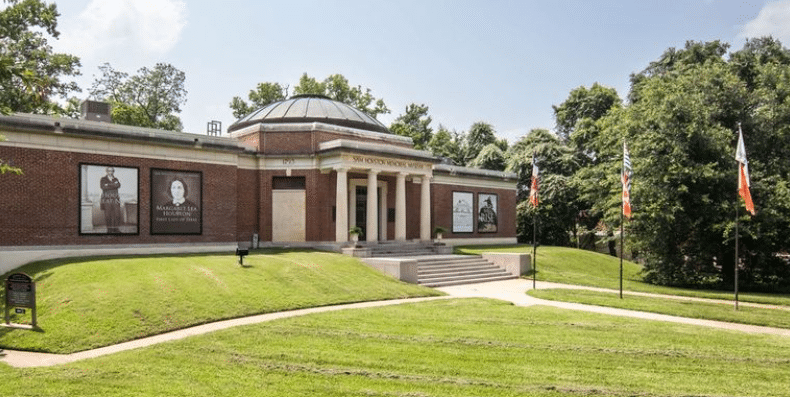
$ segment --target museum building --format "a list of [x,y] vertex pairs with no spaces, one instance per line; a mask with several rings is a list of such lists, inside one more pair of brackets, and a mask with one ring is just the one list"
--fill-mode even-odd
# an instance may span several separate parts
[[338,250],[349,244],[351,228],[358,227],[365,245],[432,241],[436,227],[445,228],[443,243],[451,244],[504,244],[516,242],[516,174],[454,166],[428,152],[414,149],[411,138],[393,134],[378,120],[344,103],[317,96],[296,96],[259,109],[230,126],[224,136],[191,134],[111,124],[108,104],[85,101],[81,120],[26,114],[0,115],[0,159],[23,170],[23,175],[5,174],[0,178],[0,244],[6,268],[21,261],[96,252],[108,254],[232,249],[239,244],[257,246],[311,246]]

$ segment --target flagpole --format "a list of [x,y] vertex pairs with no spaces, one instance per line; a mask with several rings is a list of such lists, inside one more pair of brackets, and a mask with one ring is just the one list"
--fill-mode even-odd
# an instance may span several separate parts
[[[735,310],[738,311],[738,282],[739,248],[739,210],[738,208],[740,203],[738,198],[736,201],[736,207],[735,212],[736,216],[735,227],[735,253],[734,276],[734,288]],[[740,173],[740,167],[739,170]]]
[[537,245],[536,241],[537,225],[537,209],[535,209],[535,213],[533,216],[533,267],[532,265],[533,273],[533,289],[536,289],[536,251]]
[[623,245],[624,239],[624,210],[621,206],[621,210],[620,239],[620,299],[623,299],[623,265],[624,243]]
[[735,252],[734,275],[734,290],[735,310],[738,311],[738,303],[739,263],[739,215],[741,180],[742,177],[741,172],[741,161],[738,151],[740,148],[742,137],[742,132],[741,123],[738,121],[739,134],[738,149],[736,149],[736,170],[738,177],[738,194],[736,195],[735,216]]

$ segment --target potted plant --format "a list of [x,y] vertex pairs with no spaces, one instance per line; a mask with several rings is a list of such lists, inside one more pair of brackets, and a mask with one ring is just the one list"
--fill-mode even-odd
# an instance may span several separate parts
[[360,236],[363,235],[362,228],[358,226],[354,226],[349,229],[349,234],[355,246],[357,245]]
[[441,226],[436,226],[433,231],[436,237],[436,241],[434,241],[438,244],[441,243],[442,238],[444,233],[448,230]]

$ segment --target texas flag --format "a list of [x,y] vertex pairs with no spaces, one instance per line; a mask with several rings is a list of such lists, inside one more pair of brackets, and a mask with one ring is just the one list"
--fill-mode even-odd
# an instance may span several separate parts
[[539,181],[539,171],[535,156],[533,153],[532,165],[533,163],[532,171],[530,192],[529,197],[529,201],[533,207],[538,207],[539,201],[538,195]]
[[735,157],[739,164],[739,181],[738,183],[739,195],[744,199],[746,208],[750,214],[755,215],[755,211],[750,192],[750,180],[748,166],[742,132],[742,131],[739,125],[739,138]]
[[631,188],[631,179],[633,174],[629,152],[626,144],[624,141],[623,152],[623,170],[621,178],[623,191],[622,194],[623,215],[629,219],[631,216],[631,200],[630,196]]

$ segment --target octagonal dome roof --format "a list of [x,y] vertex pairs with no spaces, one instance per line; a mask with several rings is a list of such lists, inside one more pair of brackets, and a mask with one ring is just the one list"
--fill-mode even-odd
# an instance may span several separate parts
[[318,122],[364,130],[385,133],[390,131],[380,122],[371,116],[351,106],[324,96],[312,95],[297,95],[283,101],[273,103],[261,108],[238,120],[228,128],[228,132],[233,132],[254,124],[273,124]]

